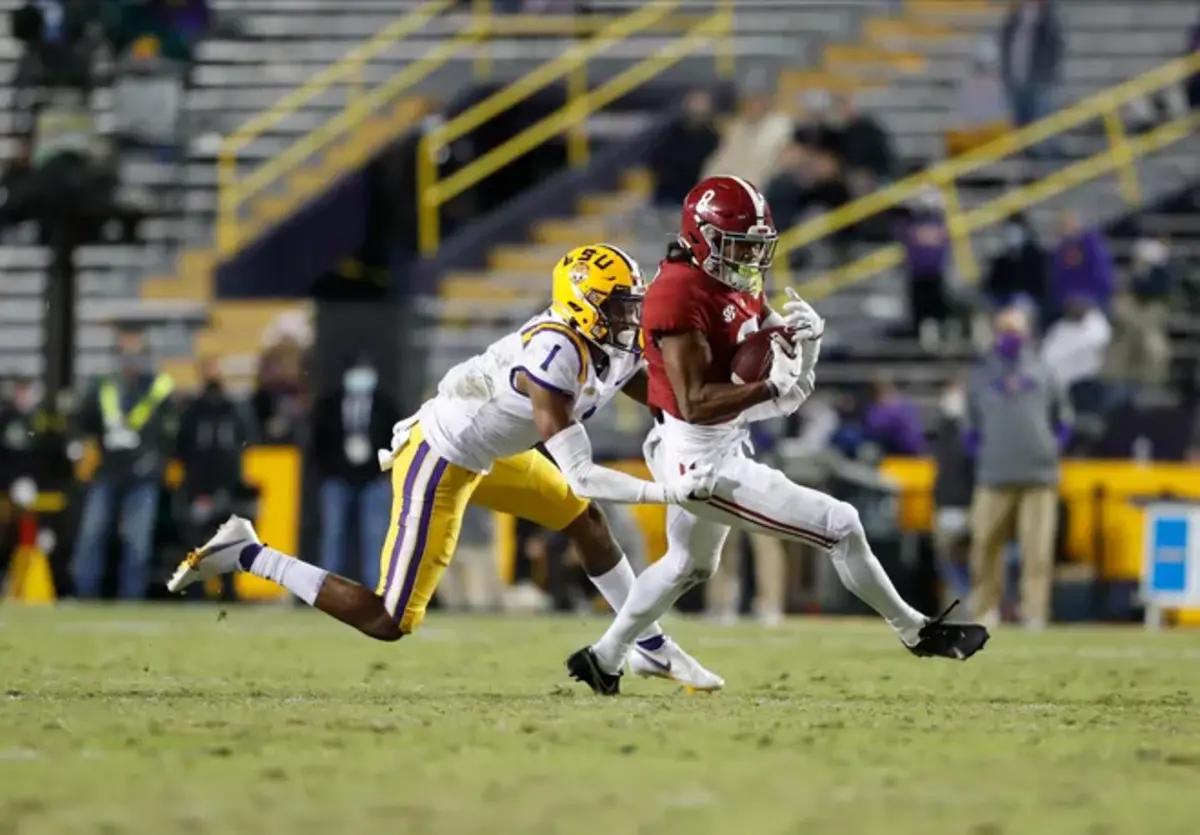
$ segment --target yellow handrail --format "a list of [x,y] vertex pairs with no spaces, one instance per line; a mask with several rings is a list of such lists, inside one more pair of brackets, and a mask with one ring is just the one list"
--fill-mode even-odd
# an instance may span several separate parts
[[[1193,54],[1173,61],[1085,99],[1072,106],[1024,128],[1009,133],[963,155],[944,162],[829,212],[798,224],[781,236],[775,257],[782,284],[788,282],[787,254],[907,201],[928,187],[939,188],[945,199],[947,220],[959,274],[966,280],[975,280],[979,274],[969,235],[1072,187],[1117,170],[1123,198],[1132,205],[1141,199],[1134,160],[1181,139],[1198,128],[1197,116],[1180,118],[1139,137],[1129,138],[1119,114],[1120,106],[1185,79],[1200,69],[1200,54]],[[1109,150],[1057,171],[1039,182],[1018,189],[977,208],[965,212],[959,207],[956,181],[963,176],[1044,141],[1098,117],[1104,120]],[[804,282],[799,288],[805,295],[816,299],[900,264],[904,257],[903,248],[891,243],[847,265]]]
[[[223,259],[230,257],[251,238],[240,211],[246,202],[309,160],[313,154],[336,139],[349,136],[382,108],[476,40],[480,34],[473,29],[448,39],[368,94],[363,89],[366,63],[410,35],[454,5],[454,0],[428,0],[334,62],[222,140],[217,156],[217,251]],[[238,155],[249,144],[338,84],[348,84],[347,102],[338,113],[291,144],[282,152],[243,177],[238,170]]]
[[[662,22],[681,5],[681,0],[647,4],[627,15],[615,19],[600,28],[593,37],[540,66],[420,139],[417,155],[417,180],[420,254],[430,256],[437,250],[440,238],[439,209],[446,202],[554,136],[566,130],[582,126],[588,116],[653,77],[720,34],[730,35],[733,24],[733,2],[723,0],[718,9],[687,29],[681,37],[588,92],[585,72],[588,61],[597,53],[630,36]],[[449,143],[499,115],[564,76],[568,81],[567,103],[561,109],[545,117],[439,182],[437,168],[438,153]],[[586,163],[586,137],[574,130],[568,138],[568,160],[574,167]],[[716,56],[720,73],[730,69],[730,55],[720,50]]]

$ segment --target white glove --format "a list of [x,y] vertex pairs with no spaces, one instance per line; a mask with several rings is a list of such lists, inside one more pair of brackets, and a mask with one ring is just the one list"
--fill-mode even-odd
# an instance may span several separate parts
[[679,478],[664,486],[666,504],[681,504],[687,501],[696,500],[704,500],[712,496],[717,482],[717,475],[712,465],[706,464],[697,464],[686,470]]
[[800,353],[790,350],[785,340],[781,339],[772,339],[772,360],[767,380],[775,388],[776,398],[781,398],[788,394],[796,385],[802,371],[802,358]]
[[800,344],[799,349],[801,365],[801,377],[810,377],[815,375],[815,367],[818,361],[821,347],[821,337],[814,339],[809,339],[803,340]]
[[802,299],[798,293],[792,287],[788,287],[784,289],[788,298],[783,307],[783,318],[785,325],[792,330],[798,340],[818,340],[823,336],[825,324],[823,319],[808,302]]

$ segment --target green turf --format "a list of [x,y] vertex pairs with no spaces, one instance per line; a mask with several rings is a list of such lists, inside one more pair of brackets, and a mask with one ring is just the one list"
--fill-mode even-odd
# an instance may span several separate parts
[[309,611],[233,607],[222,620],[216,608],[165,607],[0,609],[0,835],[54,832],[153,833],[595,833],[1107,833],[1200,831],[1200,634],[1090,628],[997,635],[984,653],[967,664],[911,659],[876,621],[799,620],[775,631],[675,621],[672,632],[730,681],[724,695],[687,697],[661,682],[627,681],[623,698],[602,700],[563,680],[561,659],[604,626],[602,620],[462,618],[433,613],[419,635],[392,645],[374,643]]

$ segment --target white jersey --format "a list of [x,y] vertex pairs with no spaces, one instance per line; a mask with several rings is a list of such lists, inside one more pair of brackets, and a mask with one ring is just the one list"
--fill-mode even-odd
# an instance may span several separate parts
[[[574,417],[582,422],[602,407],[645,365],[640,355],[610,348],[590,350],[584,338],[548,311],[531,318],[520,330],[493,343],[482,353],[453,367],[440,382],[437,395],[423,405],[418,415],[425,438],[433,452],[466,469],[485,474],[493,461],[527,451],[541,439],[533,422],[530,400],[514,386],[517,372],[524,372],[529,384],[539,385],[574,398]],[[592,353],[599,353],[599,363]]]

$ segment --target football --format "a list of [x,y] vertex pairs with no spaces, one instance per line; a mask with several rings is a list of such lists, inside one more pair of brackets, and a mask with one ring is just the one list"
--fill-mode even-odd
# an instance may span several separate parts
[[771,344],[774,338],[784,338],[786,328],[779,326],[760,330],[749,335],[738,345],[731,363],[731,381],[740,384],[758,381],[766,378],[770,371],[772,358]]

